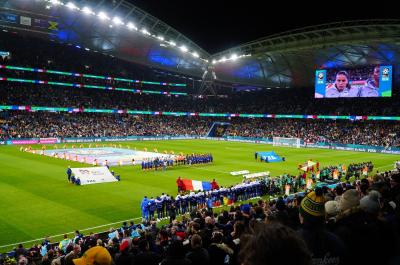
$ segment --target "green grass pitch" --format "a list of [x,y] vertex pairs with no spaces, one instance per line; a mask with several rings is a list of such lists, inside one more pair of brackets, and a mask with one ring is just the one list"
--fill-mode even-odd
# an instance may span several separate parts
[[[342,163],[348,164],[352,162],[373,161],[376,170],[381,171],[391,169],[398,156],[392,155],[318,149],[305,149],[274,147],[270,145],[260,144],[202,140],[178,140],[174,141],[144,141],[115,143],[142,150],[146,147],[150,152],[156,147],[160,152],[164,150],[187,153],[213,153],[214,163],[209,165],[181,166],[170,169],[165,172],[142,172],[139,166],[111,167],[115,172],[121,175],[121,182],[80,186],[69,184],[66,177],[66,169],[68,165],[75,167],[90,166],[82,164],[19,151],[20,146],[0,146],[0,252],[11,249],[17,243],[42,238],[46,235],[58,235],[78,229],[87,233],[107,230],[111,226],[120,227],[119,221],[131,219],[140,216],[139,204],[143,196],[156,196],[164,192],[175,196],[177,190],[175,181],[178,176],[189,179],[211,181],[214,177],[220,185],[229,185],[241,182],[241,177],[228,175],[230,171],[248,170],[252,172],[270,171],[272,176],[288,172],[296,174],[298,164],[310,159],[319,160],[322,167]],[[254,151],[271,151],[286,157],[286,162],[268,164],[254,161]],[[31,241],[24,246],[31,246]],[[42,146],[34,146],[36,150]],[[51,144],[47,148],[54,148]],[[61,237],[55,237],[54,241]]]

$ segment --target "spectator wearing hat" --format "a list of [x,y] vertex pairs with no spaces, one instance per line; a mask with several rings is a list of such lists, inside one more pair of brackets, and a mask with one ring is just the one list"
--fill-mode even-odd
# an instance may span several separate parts
[[316,190],[307,194],[300,203],[299,216],[301,227],[299,233],[306,243],[311,252],[312,260],[312,264],[322,264],[328,259],[330,264],[345,264],[345,248],[343,242],[335,235],[327,230],[325,224],[325,201],[322,190],[319,188],[314,189]]
[[330,200],[332,201],[327,201],[325,204],[325,208],[326,218],[328,219],[336,216],[339,212],[339,203],[336,201]]
[[130,249],[129,245],[129,241],[125,240],[120,244],[119,248],[120,252],[115,255],[115,265],[133,265],[134,257],[132,253],[130,253],[129,249]]
[[343,193],[342,197],[341,197],[339,205],[339,209],[341,214],[349,214],[349,210],[350,211],[354,208],[356,208],[356,211],[359,205],[360,197],[360,195],[357,190],[353,189],[350,189]]
[[73,261],[74,265],[111,265],[112,263],[112,258],[110,254],[106,248],[99,246],[95,246],[86,251],[81,258],[75,259]]
[[332,201],[327,201],[325,204],[326,222],[328,229],[333,227],[334,226],[336,221],[336,217],[339,212],[339,203],[336,201],[330,200]]
[[360,209],[364,211],[365,213],[370,214],[376,216],[379,214],[381,207],[380,201],[381,195],[378,191],[373,190],[371,191],[370,191],[368,195],[363,197],[360,201]]
[[[377,218],[380,209],[379,200],[379,192],[375,191],[371,191],[371,197],[369,194],[365,196],[360,200],[360,195],[358,191],[354,189],[352,189],[345,192],[343,195],[339,205],[340,212],[336,219],[336,223],[333,229],[334,233],[342,239],[346,246],[347,251],[353,254],[348,256],[349,260],[349,264],[385,264],[385,260],[389,255],[384,256],[388,249],[392,249],[384,242],[392,242],[389,234],[394,234],[387,231],[384,224]],[[365,250],[365,246],[366,242],[374,242],[374,251],[369,252],[368,255],[354,255],[354,253],[363,253]]]

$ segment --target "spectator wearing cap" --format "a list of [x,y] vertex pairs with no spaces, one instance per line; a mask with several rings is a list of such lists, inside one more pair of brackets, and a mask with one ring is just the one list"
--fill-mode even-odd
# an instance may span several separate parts
[[129,245],[129,241],[125,240],[120,244],[119,248],[120,252],[115,255],[115,265],[133,265],[134,257],[132,253],[130,253],[129,249],[130,249]]
[[81,258],[75,259],[73,261],[74,265],[111,265],[112,263],[112,258],[110,254],[106,248],[100,246],[96,246],[89,249],[85,252]]
[[335,235],[327,230],[325,226],[325,201],[322,190],[320,188],[316,188],[316,190],[309,193],[304,197],[300,204],[299,215],[301,226],[299,233],[306,243],[311,252],[313,264],[322,264],[329,261],[329,264],[345,264],[345,248],[343,242]]

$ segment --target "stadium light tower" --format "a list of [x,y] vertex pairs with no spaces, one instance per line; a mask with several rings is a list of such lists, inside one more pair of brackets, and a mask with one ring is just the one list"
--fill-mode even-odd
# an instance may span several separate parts
[[205,93],[210,92],[214,95],[216,95],[217,94],[215,90],[215,81],[217,78],[216,74],[214,70],[214,65],[210,64],[209,64],[204,72],[202,76],[202,81],[199,89],[199,93],[200,95],[204,95]]

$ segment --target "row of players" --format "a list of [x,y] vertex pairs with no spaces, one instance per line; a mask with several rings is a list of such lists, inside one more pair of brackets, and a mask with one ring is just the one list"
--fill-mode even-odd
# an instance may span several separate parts
[[213,162],[213,158],[212,154],[193,154],[189,155],[185,155],[187,156],[180,155],[173,158],[171,156],[165,157],[148,158],[143,160],[141,164],[142,171],[143,170],[157,170],[159,169],[166,170],[167,167],[170,167],[176,165],[183,165],[204,164],[211,163]]
[[170,218],[175,219],[176,215],[190,212],[195,209],[207,207],[210,211],[212,207],[221,205],[234,203],[238,201],[242,201],[262,196],[266,194],[266,187],[265,182],[259,181],[251,181],[247,182],[244,182],[228,188],[224,187],[208,191],[188,192],[180,192],[175,198],[164,193],[160,196],[148,198],[146,195],[141,203],[142,218],[145,220],[151,220],[156,217],[158,220],[166,218]]

